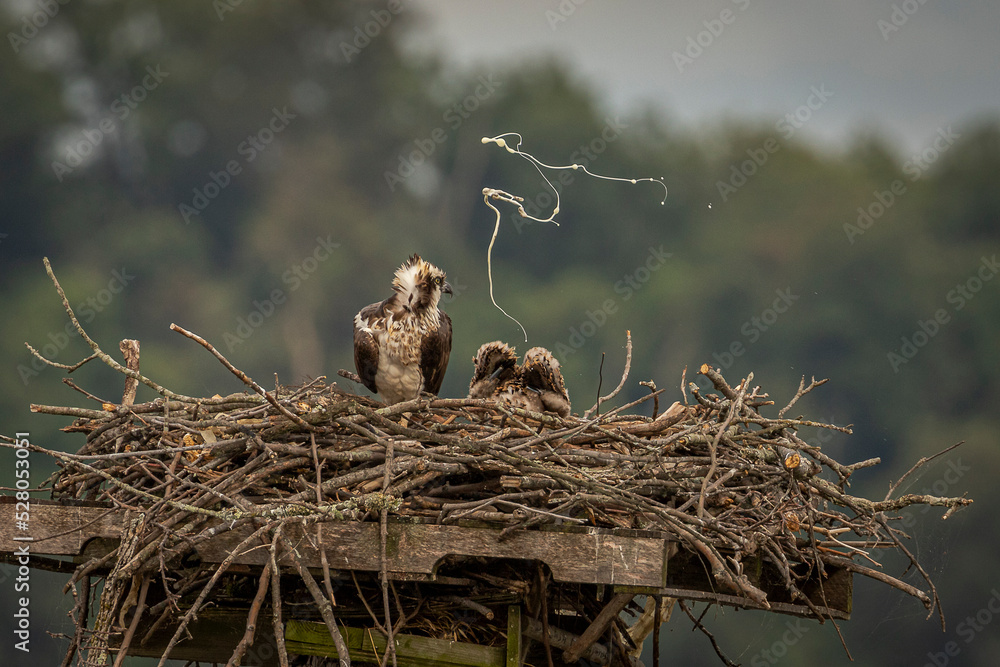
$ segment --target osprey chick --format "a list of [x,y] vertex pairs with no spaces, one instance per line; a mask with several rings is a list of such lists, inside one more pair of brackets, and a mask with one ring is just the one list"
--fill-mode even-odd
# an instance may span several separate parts
[[482,344],[473,360],[475,368],[473,377],[470,383],[469,392],[469,398],[494,398],[504,386],[517,380],[520,374],[517,364],[517,357],[514,349],[499,340]]
[[571,406],[560,369],[560,365],[551,352],[542,347],[536,347],[529,350],[524,357],[521,370],[521,381],[526,392],[535,394],[543,410],[553,412],[563,417],[569,416]]
[[442,293],[452,294],[452,288],[446,281],[443,271],[414,254],[396,271],[392,284],[394,294],[385,300],[365,307],[354,317],[354,358],[357,371],[365,386],[379,395],[388,405],[419,397],[421,390],[436,395],[440,389],[449,359],[452,340],[452,321],[438,306]]
[[517,358],[513,348],[499,341],[482,344],[473,360],[475,368],[469,391],[470,398],[491,398],[513,406],[537,412],[550,411],[564,417],[570,415],[570,402],[565,388],[558,362],[546,348],[536,347],[528,351],[521,366],[517,366]]

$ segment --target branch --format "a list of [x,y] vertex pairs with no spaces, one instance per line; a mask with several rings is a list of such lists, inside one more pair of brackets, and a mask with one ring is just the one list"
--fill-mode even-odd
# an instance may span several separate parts
[[350,667],[351,661],[347,645],[339,629],[333,611],[331,601],[325,597],[312,575],[302,562],[293,545],[288,544],[284,538],[278,535],[277,539],[282,542],[286,553],[292,561],[293,565],[299,574],[313,598],[328,629],[335,646],[341,667]]
[[300,426],[308,430],[314,430],[312,426],[280,404],[273,395],[267,392],[242,371],[233,366],[228,360],[203,338],[177,325],[172,323],[170,329],[198,342],[217,358],[222,364],[242,381],[265,399],[285,416]]
[[62,302],[64,308],[78,333],[94,352],[91,356],[72,367],[54,363],[44,358],[26,343],[27,347],[39,358],[51,365],[69,370],[74,370],[94,357],[98,358],[108,366],[121,373],[148,386],[158,393],[166,397],[196,403],[196,399],[175,393],[161,386],[137,372],[122,365],[105,353],[93,339],[86,332],[78,320],[67,298],[52,269],[48,258],[44,256],[43,261],[47,274],[53,282]]
[[801,377],[799,387],[795,395],[786,406],[779,411],[778,416],[780,418],[802,397],[814,389],[828,382],[828,378],[818,381],[817,382],[813,376],[810,383],[807,387],[804,381],[804,376]]
[[584,419],[589,419],[592,414],[598,410],[601,404],[615,397],[621,391],[624,386],[630,371],[632,356],[632,344],[631,333],[627,329],[626,334],[627,338],[626,347],[626,358],[624,371],[619,384],[611,393],[603,397],[599,397],[597,403],[585,412],[582,417]]
[[901,477],[891,486],[885,497],[885,501],[889,500],[897,488],[901,485],[903,481],[922,466],[964,444],[963,440],[929,457],[924,457],[919,460]]

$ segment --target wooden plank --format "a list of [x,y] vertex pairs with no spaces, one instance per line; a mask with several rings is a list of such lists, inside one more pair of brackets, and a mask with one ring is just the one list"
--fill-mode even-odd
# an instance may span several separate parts
[[[398,576],[433,575],[439,562],[448,555],[535,560],[547,563],[556,581],[579,583],[597,583],[656,587],[664,585],[668,542],[661,537],[616,534],[595,528],[585,532],[517,531],[501,540],[497,528],[391,522],[388,527],[387,558],[388,571]],[[122,513],[101,507],[65,506],[49,501],[33,501],[31,507],[32,552],[41,555],[79,555],[87,541],[94,538],[115,539],[120,536]],[[330,568],[344,570],[379,571],[379,524],[372,522],[328,522],[323,524],[324,546]],[[238,544],[250,534],[252,528],[245,527],[222,533],[198,547],[198,556],[206,563],[221,563]],[[321,561],[314,525],[305,535],[300,525],[290,525],[285,534],[296,542],[306,566],[320,568]],[[0,504],[0,552],[17,550],[12,536],[14,504]],[[235,559],[238,564],[263,565],[267,552],[258,549]]]
[[[615,591],[671,596],[753,609],[760,607],[747,598],[717,592],[697,555],[677,550],[676,543],[642,531],[615,531],[577,527],[513,532],[509,539],[500,540],[496,528],[390,522],[387,548],[389,573],[393,579],[434,580],[437,565],[447,554],[535,560],[547,563],[556,581],[615,585]],[[33,555],[78,556],[94,538],[109,544],[120,538],[123,513],[93,503],[34,500],[30,501],[30,548]],[[374,571],[379,569],[378,523],[328,522],[323,525],[324,547],[332,569]],[[802,587],[822,613],[836,619],[850,618],[854,578],[849,571],[827,566],[828,575],[821,589],[817,580]],[[751,578],[767,593],[773,611],[805,617],[814,616],[808,606],[789,600],[771,565],[761,562]],[[12,538],[26,536],[16,529],[14,497],[0,497],[0,554],[12,554],[25,543]],[[205,563],[219,563],[249,534],[247,529],[220,534],[200,548],[199,555]],[[307,566],[319,568],[321,561],[313,526],[305,536],[300,526],[290,526],[286,534],[294,538]],[[237,559],[237,564],[262,566],[264,551],[257,550]]]
[[[550,569],[554,580],[564,582],[662,586],[665,582],[666,541],[661,538],[619,536],[595,529],[589,533],[557,533],[537,531],[515,531],[501,541],[498,529],[442,525],[390,523],[388,527],[387,552],[388,572],[433,574],[441,560],[448,555],[533,560],[544,562]],[[324,523],[324,546],[330,567],[334,569],[375,571],[379,569],[379,525],[372,522]],[[249,533],[244,531],[235,531],[218,536],[209,549],[202,549],[200,555],[208,562],[219,562]],[[321,561],[315,537],[299,540],[300,553],[309,567],[318,567]],[[259,550],[240,562],[263,564],[266,554]],[[290,526],[287,532],[294,541],[304,537],[299,526]]]
[[0,552],[13,552],[26,543],[15,538],[30,537],[31,553],[42,555],[80,555],[87,541],[95,538],[120,539],[124,514],[114,509],[89,503],[75,503],[69,505],[55,501],[32,499],[29,504],[28,531],[17,530],[14,517],[16,512],[24,511],[23,505],[19,507],[14,498],[3,495],[0,499]]
[[[488,647],[469,643],[435,639],[416,635],[398,634],[394,636],[398,667],[505,667],[506,650],[501,647]],[[285,641],[288,652],[303,655],[336,657],[336,651],[325,623],[294,620],[288,620],[285,630]],[[376,630],[345,627],[340,629],[349,649],[352,661],[379,663],[386,649],[386,638]]]

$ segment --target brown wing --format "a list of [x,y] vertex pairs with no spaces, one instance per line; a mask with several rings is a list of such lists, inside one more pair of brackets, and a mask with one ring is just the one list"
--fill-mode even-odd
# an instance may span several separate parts
[[[364,385],[374,393],[378,393],[375,380],[378,367],[379,355],[378,345],[371,333],[359,327],[355,322],[354,331],[354,360],[357,371]],[[358,315],[364,320],[382,315],[384,302],[376,304],[372,304],[362,309]]]
[[440,390],[449,360],[452,342],[452,327],[450,318],[444,311],[439,311],[439,325],[436,331],[425,337],[421,344],[421,357],[420,366],[424,384],[424,391],[437,395]]

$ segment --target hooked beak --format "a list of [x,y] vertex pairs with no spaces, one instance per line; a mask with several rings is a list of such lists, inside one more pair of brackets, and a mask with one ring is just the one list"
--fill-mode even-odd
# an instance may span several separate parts
[[453,290],[451,285],[446,281],[445,281],[442,287],[442,293],[453,295]]

